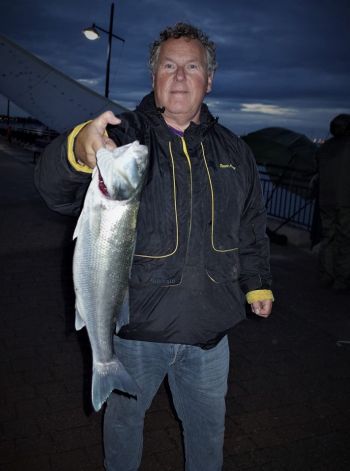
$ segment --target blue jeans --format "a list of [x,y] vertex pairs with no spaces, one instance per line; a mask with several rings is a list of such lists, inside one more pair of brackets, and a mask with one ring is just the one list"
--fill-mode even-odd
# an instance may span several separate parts
[[227,379],[229,367],[229,350],[227,337],[223,338],[216,347],[207,351],[198,347],[186,345],[146,342],[122,339],[117,337],[115,343],[115,349],[119,358],[140,387],[141,393],[137,399],[112,392],[108,400],[104,420],[105,467],[109,471],[137,471],[140,465],[143,445],[143,431],[145,414],[162,382],[167,374],[175,408],[183,426],[186,461],[186,471],[218,471],[222,470],[225,414],[225,398],[227,390]]

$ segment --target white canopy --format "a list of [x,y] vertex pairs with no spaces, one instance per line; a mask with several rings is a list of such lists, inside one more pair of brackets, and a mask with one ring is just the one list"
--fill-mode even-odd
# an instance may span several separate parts
[[98,94],[57,70],[27,51],[0,35],[0,93],[21,108],[50,128],[58,132],[62,132],[107,110],[111,110],[117,114],[127,109]]

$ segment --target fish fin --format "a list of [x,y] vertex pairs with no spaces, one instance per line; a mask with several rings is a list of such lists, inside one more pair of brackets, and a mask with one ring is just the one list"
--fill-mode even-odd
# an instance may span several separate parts
[[[79,237],[80,234],[84,229],[85,222],[87,218],[87,215],[86,215],[88,203],[91,198],[88,197],[88,192],[85,198],[83,207],[82,211],[81,211],[78,219],[73,233],[72,240],[74,240]],[[97,187],[97,184],[96,179],[98,182],[98,173],[96,167],[93,170],[92,176],[92,180],[96,182],[95,184]]]
[[77,330],[81,330],[86,325],[85,322],[77,309],[76,308],[75,315],[75,329]]
[[94,364],[93,368],[92,387],[92,401],[95,411],[99,411],[106,400],[114,389],[119,390],[132,396],[136,396],[140,391],[135,381],[131,377],[122,364],[115,356],[112,361],[106,364]]
[[74,240],[78,237],[81,230],[81,225],[82,227],[83,221],[82,223],[84,216],[83,211],[82,211],[79,217],[76,225],[74,231],[72,239]]
[[117,334],[121,328],[129,323],[129,314],[130,310],[129,301],[129,291],[128,288],[125,294],[123,302],[119,311],[118,316],[116,322],[115,333]]

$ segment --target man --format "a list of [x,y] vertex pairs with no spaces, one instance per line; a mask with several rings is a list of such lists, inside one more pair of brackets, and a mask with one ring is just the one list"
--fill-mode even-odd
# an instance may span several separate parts
[[269,252],[265,229],[265,210],[258,176],[251,152],[243,142],[213,118],[203,100],[211,89],[216,65],[214,44],[199,30],[190,25],[180,23],[163,31],[151,48],[150,63],[154,91],[145,97],[135,111],[123,113],[118,119],[108,111],[88,124],[79,126],[67,137],[61,136],[48,147],[37,168],[37,185],[50,207],[63,213],[79,214],[91,170],[96,164],[95,154],[99,147],[121,146],[137,139],[149,149],[149,171],[142,194],[137,226],[137,242],[130,280],[130,323],[122,328],[114,340],[117,354],[142,391],[136,400],[115,392],[109,397],[104,422],[105,465],[107,470],[136,471],[141,461],[144,415],[163,379],[167,375],[177,413],[183,424],[187,471],[214,471],[222,469],[225,410],[229,357],[227,332],[245,317],[245,293],[253,311],[261,317],[269,317],[273,298],[270,289]]
[[336,292],[343,293],[350,292],[350,114],[340,114],[332,119],[330,123],[330,132],[332,136],[319,149],[317,153],[319,176],[319,204],[322,228],[322,234],[319,254],[321,274],[321,284],[325,287],[332,287]]

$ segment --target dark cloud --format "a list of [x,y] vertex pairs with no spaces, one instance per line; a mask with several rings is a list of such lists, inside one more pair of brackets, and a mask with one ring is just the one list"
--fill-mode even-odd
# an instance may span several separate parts
[[[120,0],[115,2],[115,25],[114,32],[126,40],[124,46],[118,41],[113,41],[111,97],[125,106],[133,107],[150,88],[150,77],[147,69],[148,47],[160,29],[177,21],[189,21],[204,29],[217,44],[219,66],[212,94],[207,98],[214,113],[219,115],[225,124],[240,133],[269,125],[288,125],[299,131],[324,137],[328,131],[328,122],[337,112],[350,111],[350,95],[348,80],[350,70],[349,51],[350,35],[349,31],[350,5],[346,0],[295,0],[291,2],[284,0],[238,0],[231,2],[220,0],[167,1],[161,0]],[[68,75],[103,94],[104,87],[107,37],[95,42],[88,42],[81,34],[82,29],[94,22],[107,30],[111,2],[106,0],[63,0],[59,2],[12,0],[0,16],[0,31],[11,39]]]

